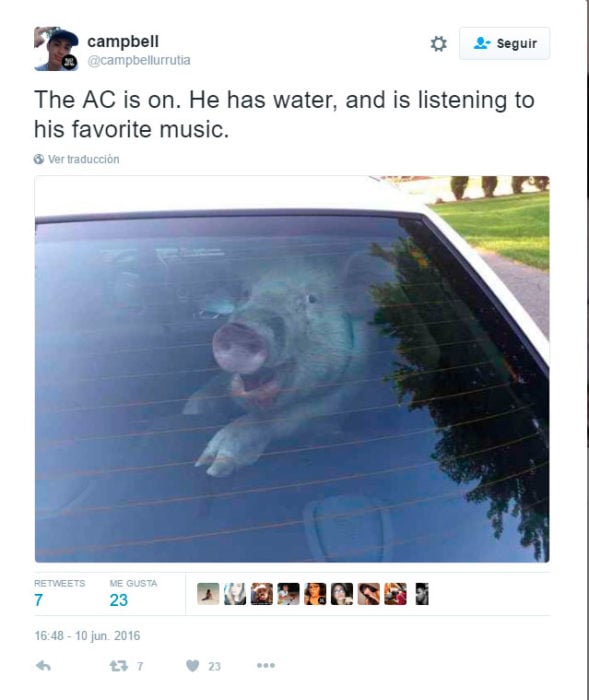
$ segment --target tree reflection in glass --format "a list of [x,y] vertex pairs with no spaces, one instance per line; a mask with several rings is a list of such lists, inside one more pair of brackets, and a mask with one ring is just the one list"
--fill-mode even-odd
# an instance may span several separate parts
[[460,276],[442,275],[427,253],[427,240],[422,224],[405,221],[404,226],[412,238],[397,241],[388,249],[372,243],[371,253],[392,264],[395,271],[395,281],[371,286],[376,309],[373,321],[383,335],[396,340],[396,356],[392,372],[384,379],[393,383],[402,400],[408,400],[408,410],[428,410],[440,435],[432,455],[443,472],[459,484],[473,484],[465,498],[471,502],[489,502],[487,514],[497,539],[503,532],[505,515],[509,513],[518,518],[522,546],[533,547],[536,560],[548,560],[548,515],[547,382],[525,366],[521,345],[513,353],[506,338],[506,350],[500,350],[481,321],[498,312],[480,305],[471,308],[460,298]]

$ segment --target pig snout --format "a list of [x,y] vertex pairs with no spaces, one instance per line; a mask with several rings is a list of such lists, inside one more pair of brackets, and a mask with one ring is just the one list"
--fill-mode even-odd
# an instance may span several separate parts
[[216,361],[222,369],[228,372],[246,375],[257,372],[265,363],[269,354],[266,342],[255,330],[246,325],[239,323],[227,323],[217,330],[213,337],[212,346],[213,354]]

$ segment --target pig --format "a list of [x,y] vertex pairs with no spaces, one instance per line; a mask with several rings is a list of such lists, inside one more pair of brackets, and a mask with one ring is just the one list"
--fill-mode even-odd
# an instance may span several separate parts
[[[255,463],[273,440],[289,437],[311,423],[314,417],[337,412],[351,391],[346,379],[359,374],[365,361],[369,327],[366,317],[358,314],[358,307],[370,302],[366,255],[362,255],[360,265],[356,258],[339,270],[331,266],[313,264],[303,259],[263,268],[245,280],[240,298],[234,302],[231,313],[212,338],[212,353],[221,373],[192,395],[184,407],[183,414],[203,414],[209,417],[216,410],[227,417],[226,398],[244,413],[219,430],[210,441],[196,462],[195,467],[206,467],[207,475],[224,477],[241,468]],[[391,268],[381,262],[380,274],[391,280]]]

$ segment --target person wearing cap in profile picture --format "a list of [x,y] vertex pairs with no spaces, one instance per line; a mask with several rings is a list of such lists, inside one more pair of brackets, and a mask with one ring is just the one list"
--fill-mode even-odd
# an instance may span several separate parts
[[[69,55],[73,46],[77,46],[79,42],[78,37],[73,33],[63,29],[48,27],[36,27],[34,31],[34,47],[36,48],[42,45],[45,41],[42,34],[46,32],[51,32],[47,43],[48,57],[48,62],[34,69],[40,71],[64,71],[69,69],[64,68],[62,61],[65,56]],[[76,66],[70,70],[78,70]]]

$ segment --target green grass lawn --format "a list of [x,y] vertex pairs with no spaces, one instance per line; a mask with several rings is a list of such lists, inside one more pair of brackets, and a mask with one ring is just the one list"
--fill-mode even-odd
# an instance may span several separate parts
[[512,259],[548,271],[549,263],[549,193],[538,193],[504,196],[493,198],[453,202],[430,206],[471,244],[475,247],[495,252]]

